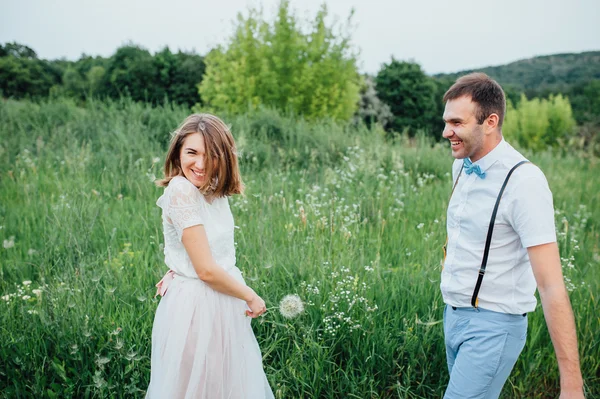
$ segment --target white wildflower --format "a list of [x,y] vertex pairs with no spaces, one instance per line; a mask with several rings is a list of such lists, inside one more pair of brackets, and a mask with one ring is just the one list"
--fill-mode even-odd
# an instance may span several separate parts
[[28,286],[33,282],[29,280],[26,280],[21,283],[25,286]]
[[31,296],[27,295],[23,295],[22,298],[23,300],[27,300],[31,298]]
[[110,360],[110,359],[106,357],[100,357],[96,359],[96,364],[99,366],[103,366],[111,361]]
[[6,250],[7,249],[14,247],[14,236],[12,236],[7,240],[3,240],[3,246]]
[[284,297],[281,301],[279,305],[279,310],[282,316],[286,318],[291,319],[296,317],[301,314],[304,310],[304,305],[302,301],[298,295],[292,294],[293,295],[288,295]]
[[102,378],[101,371],[99,370],[97,370],[94,375],[93,380],[94,384],[97,389],[101,389],[106,385],[106,381]]
[[34,293],[36,296],[40,297],[42,293],[42,290],[40,289],[35,289],[31,291],[33,292],[31,293]]

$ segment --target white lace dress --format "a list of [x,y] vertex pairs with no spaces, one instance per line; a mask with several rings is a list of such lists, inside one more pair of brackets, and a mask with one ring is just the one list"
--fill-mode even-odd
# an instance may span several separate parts
[[146,399],[236,399],[246,398],[251,399],[274,398],[263,369],[261,353],[250,324],[251,319],[245,315],[246,303],[242,300],[215,291],[198,278],[181,240],[183,229],[200,224],[204,226],[214,260],[238,281],[244,283],[240,270],[235,266],[234,223],[227,198],[218,198],[209,204],[193,184],[183,177],[174,177],[156,204],[162,208],[165,262],[171,271],[161,281],[159,289],[164,293],[157,308],[152,333],[151,376]]

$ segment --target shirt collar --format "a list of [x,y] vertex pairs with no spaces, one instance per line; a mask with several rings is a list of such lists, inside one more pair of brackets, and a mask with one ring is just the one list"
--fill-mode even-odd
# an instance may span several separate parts
[[480,159],[473,164],[479,165],[482,172],[484,172],[503,156],[502,155],[507,145],[507,144],[503,137],[500,142],[490,152]]

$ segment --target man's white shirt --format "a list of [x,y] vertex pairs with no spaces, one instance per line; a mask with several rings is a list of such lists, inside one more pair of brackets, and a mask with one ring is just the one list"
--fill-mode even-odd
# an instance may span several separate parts
[[[520,314],[533,311],[536,306],[535,289],[536,285],[526,248],[556,241],[552,195],[543,172],[535,165],[527,163],[514,170],[501,199],[495,222],[486,270],[478,297],[478,307],[503,313]],[[459,307],[469,307],[482,261],[490,220],[496,200],[505,179],[511,168],[526,159],[503,139],[493,150],[475,163],[487,175],[483,180],[474,173],[467,175],[464,171],[459,175],[463,160],[455,160],[453,167],[453,182],[459,179],[448,206],[447,219],[448,246],[441,281],[441,289],[444,301],[449,305]]]

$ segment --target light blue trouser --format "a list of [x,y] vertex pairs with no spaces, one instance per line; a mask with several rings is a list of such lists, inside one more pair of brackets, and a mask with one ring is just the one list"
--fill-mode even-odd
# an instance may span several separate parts
[[522,315],[505,314],[478,308],[456,308],[446,305],[444,312],[444,329],[447,361],[450,380],[443,399],[459,399],[475,398],[479,399],[498,398],[501,392],[502,388],[525,344],[527,331],[527,317]]

